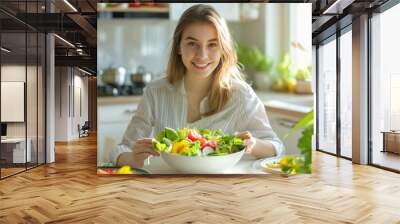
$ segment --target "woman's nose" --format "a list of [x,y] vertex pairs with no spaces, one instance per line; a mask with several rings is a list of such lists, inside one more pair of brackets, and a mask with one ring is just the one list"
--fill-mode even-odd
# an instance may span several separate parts
[[207,48],[205,47],[199,47],[196,53],[196,57],[201,58],[207,58],[208,56]]

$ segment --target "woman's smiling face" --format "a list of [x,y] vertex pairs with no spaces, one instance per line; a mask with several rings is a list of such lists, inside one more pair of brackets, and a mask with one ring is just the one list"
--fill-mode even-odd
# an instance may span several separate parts
[[180,45],[180,53],[183,63],[187,69],[187,73],[195,75],[200,75],[204,77],[208,77],[215,69],[218,65],[220,61],[221,57],[221,48],[218,40],[216,28],[210,23],[202,23],[198,22],[188,25],[183,31],[181,40]]

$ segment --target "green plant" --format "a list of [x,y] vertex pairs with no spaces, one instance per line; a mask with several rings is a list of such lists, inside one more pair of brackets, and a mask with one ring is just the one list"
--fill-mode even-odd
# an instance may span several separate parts
[[300,153],[301,155],[299,173],[311,173],[312,153],[312,140],[314,121],[314,111],[310,111],[310,112],[306,114],[306,116],[301,119],[284,137],[284,139],[291,135],[295,132],[302,129],[302,135],[298,141],[297,145],[300,149]]
[[272,89],[276,91],[287,91],[291,92],[294,91],[296,85],[296,81],[294,77],[295,74],[293,70],[293,63],[288,53],[285,53],[282,57],[280,62],[279,63],[276,67],[276,72],[272,78]]
[[311,76],[311,65],[308,65],[307,68],[304,68],[298,69],[295,76],[296,80],[299,80],[306,81],[310,80]]
[[293,63],[288,53],[285,53],[282,57],[281,61],[280,62],[277,66],[277,71],[279,75],[279,77],[283,79],[283,80],[287,80],[293,77],[293,73],[292,68]]
[[236,50],[238,57],[238,61],[243,65],[245,69],[249,70],[250,69],[260,72],[265,72],[269,74],[273,67],[274,63],[273,59],[262,53],[258,48],[254,46],[250,48],[245,46],[241,43],[237,43],[236,46]]

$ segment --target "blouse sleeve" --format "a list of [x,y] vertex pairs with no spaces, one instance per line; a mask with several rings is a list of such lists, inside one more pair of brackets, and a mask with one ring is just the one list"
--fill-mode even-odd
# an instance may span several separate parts
[[282,142],[273,130],[270,124],[264,105],[258,97],[249,86],[246,95],[244,99],[245,111],[247,125],[245,125],[246,129],[247,130],[252,133],[253,136],[259,139],[267,141],[271,143],[274,147],[276,152],[276,156],[284,155],[285,151],[284,146]]
[[146,138],[150,137],[152,131],[153,125],[153,119],[154,119],[152,107],[153,103],[153,99],[151,93],[149,89],[145,88],[143,93],[143,97],[141,101],[138,106],[137,110],[135,114],[130,121],[126,130],[123,136],[121,143],[116,146],[110,153],[110,159],[113,164],[116,164],[118,159],[119,155],[125,152],[132,152],[132,147],[137,139],[142,138]]

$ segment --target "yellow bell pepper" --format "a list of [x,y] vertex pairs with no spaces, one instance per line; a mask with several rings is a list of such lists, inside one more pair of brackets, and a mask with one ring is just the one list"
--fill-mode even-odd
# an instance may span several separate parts
[[117,170],[117,174],[133,174],[133,171],[132,171],[130,166],[126,165],[124,166],[123,166]]
[[279,162],[279,163],[283,168],[283,166],[287,166],[288,164],[288,158],[287,157],[283,157]]
[[186,149],[184,148],[189,148],[189,143],[190,145],[189,141],[185,140],[181,140],[181,141],[173,143],[173,144],[172,148],[171,153],[177,154],[181,154],[183,149],[184,150]]
[[268,168],[281,168],[281,165],[277,163],[269,163],[267,164]]

